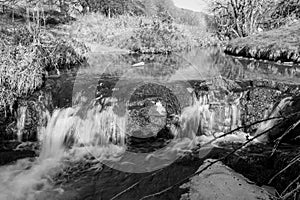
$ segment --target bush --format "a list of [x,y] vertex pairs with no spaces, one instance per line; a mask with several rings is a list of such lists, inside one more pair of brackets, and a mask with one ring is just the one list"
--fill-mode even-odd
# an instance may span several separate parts
[[141,21],[139,29],[135,30],[133,36],[122,46],[127,47],[134,52],[143,53],[169,53],[173,51],[177,51],[192,47],[192,42],[190,37],[181,29],[173,23],[171,18],[161,21],[159,19],[155,19],[150,22],[145,22]]
[[125,15],[108,18],[100,13],[90,13],[85,15],[78,17],[77,21],[71,24],[71,26],[67,26],[65,31],[69,33],[71,38],[75,38],[80,41],[88,45],[93,45],[94,43],[108,46],[119,47],[121,41],[128,39],[132,34],[133,31],[139,27],[139,21],[147,18],[143,17]]
[[238,37],[244,37],[252,34],[257,32],[259,27],[265,30],[269,30],[278,28],[284,25],[289,25],[300,18],[300,0],[276,0],[278,1],[267,0],[215,0],[212,5],[212,9],[214,14],[219,34],[222,39],[226,37],[230,39]]
[[165,13],[161,13],[159,17],[132,16],[124,15],[111,18],[108,18],[98,13],[92,13],[79,17],[77,21],[71,24],[71,26],[66,26],[66,32],[69,32],[71,37],[86,44],[92,48],[96,46],[106,46],[128,50],[139,53],[169,53],[172,51],[187,49],[194,46],[207,46],[219,43],[215,35],[206,31],[203,27],[178,24],[173,22],[175,20],[166,11]]
[[229,39],[237,37],[244,37],[252,34],[256,32],[264,17],[269,11],[272,7],[270,5],[274,4],[272,0],[217,0],[213,2],[212,8],[220,37],[228,37]]
[[295,20],[298,20],[300,17],[300,0],[280,0],[278,3],[273,6],[271,12],[267,15],[266,16],[263,23],[263,27],[268,30],[278,28],[284,25],[289,24]]

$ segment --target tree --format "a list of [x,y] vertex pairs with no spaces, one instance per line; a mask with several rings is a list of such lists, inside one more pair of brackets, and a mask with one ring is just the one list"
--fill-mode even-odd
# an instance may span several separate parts
[[213,4],[213,11],[218,28],[221,35],[224,35],[230,38],[239,37],[244,37],[249,35],[257,31],[257,29],[261,22],[264,18],[264,16],[270,7],[272,1],[268,0],[216,0]]

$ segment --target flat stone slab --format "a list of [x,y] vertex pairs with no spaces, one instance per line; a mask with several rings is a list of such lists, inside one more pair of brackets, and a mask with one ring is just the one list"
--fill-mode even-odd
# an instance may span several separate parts
[[[189,183],[183,185],[182,188],[189,188],[189,193],[182,195],[181,200],[249,200],[253,200],[257,199],[262,200],[271,200],[272,198],[270,194],[264,189],[257,186],[242,175],[235,172],[230,168],[226,166],[220,162],[218,162],[213,165],[198,175],[193,177]],[[204,162],[204,164],[197,170],[199,171],[203,169],[210,163],[215,160],[209,159]]]

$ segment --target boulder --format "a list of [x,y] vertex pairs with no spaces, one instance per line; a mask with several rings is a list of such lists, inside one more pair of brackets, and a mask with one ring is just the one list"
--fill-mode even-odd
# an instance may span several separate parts
[[282,118],[270,120],[260,124],[255,134],[257,136],[265,132],[267,133],[258,139],[263,142],[268,142],[273,143],[280,138],[280,142],[299,145],[300,143],[300,104],[300,94],[292,97],[287,97],[283,99],[273,107],[273,109],[267,117],[267,118],[271,118],[282,117]]

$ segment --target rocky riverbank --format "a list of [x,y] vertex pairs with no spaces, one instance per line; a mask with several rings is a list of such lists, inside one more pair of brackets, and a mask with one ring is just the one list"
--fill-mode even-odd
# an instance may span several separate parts
[[296,22],[288,26],[281,27],[281,28],[261,33],[243,38],[239,38],[231,41],[225,48],[225,53],[236,56],[240,56],[245,57],[252,58],[260,60],[265,60],[285,63],[288,64],[300,64],[300,47],[299,49],[300,41],[300,34],[299,36],[300,28],[300,22]]

